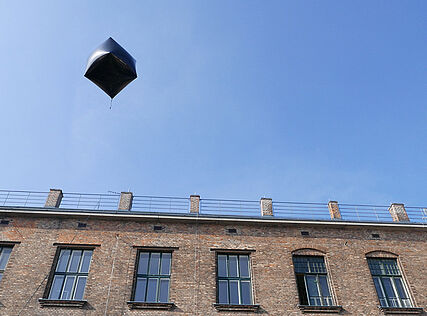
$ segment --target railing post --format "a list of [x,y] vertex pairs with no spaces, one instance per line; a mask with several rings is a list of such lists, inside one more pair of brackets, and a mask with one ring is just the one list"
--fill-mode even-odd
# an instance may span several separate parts
[[329,201],[328,204],[328,208],[330,213],[331,219],[341,219],[341,214],[339,209],[339,205],[337,201]]
[[60,205],[63,195],[62,190],[60,189],[50,189],[50,191],[46,200],[45,205],[44,207],[49,208],[58,208]]
[[398,203],[392,203],[390,207],[389,206],[389,211],[392,217],[393,221],[400,222],[409,222],[409,218],[405,209],[404,204]]
[[132,192],[121,192],[120,197],[120,199],[118,209],[120,211],[127,211],[131,210],[132,206],[133,194]]
[[190,195],[190,213],[194,213],[198,214],[200,211],[200,196],[198,195]]
[[273,208],[272,199],[270,198],[261,198],[260,201],[261,215],[264,216],[273,216]]

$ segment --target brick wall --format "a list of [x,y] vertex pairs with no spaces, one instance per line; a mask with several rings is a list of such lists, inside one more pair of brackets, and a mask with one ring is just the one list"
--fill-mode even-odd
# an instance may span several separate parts
[[[3,218],[11,220],[9,225],[0,226],[0,242],[16,242],[0,286],[0,315],[209,315],[253,315],[249,312],[218,312],[213,305],[216,301],[215,248],[228,249],[250,249],[254,302],[260,305],[259,313],[267,315],[301,315],[291,254],[299,249],[311,248],[324,253],[336,302],[344,308],[343,315],[384,315],[378,308],[379,303],[366,260],[366,254],[373,251],[384,251],[396,254],[415,306],[427,308],[427,273],[427,236],[425,228],[345,226],[330,225],[281,224],[198,222],[194,220],[98,219],[94,217],[14,216],[10,214]],[[84,298],[89,301],[83,309],[67,307],[41,307],[39,301],[45,290],[58,244],[86,244],[95,245]],[[177,306],[171,311],[145,310],[130,310],[126,302],[130,300],[137,250],[136,246],[163,247],[177,247],[173,250],[170,295],[170,300]],[[227,228],[237,228],[237,234],[229,234]],[[78,222],[88,223],[86,228],[77,228]],[[380,239],[372,239],[372,233],[380,234]],[[155,224],[164,228],[158,231],[153,230]],[[310,232],[308,236],[301,236],[301,230]],[[310,252],[315,250],[302,250],[298,253]]]

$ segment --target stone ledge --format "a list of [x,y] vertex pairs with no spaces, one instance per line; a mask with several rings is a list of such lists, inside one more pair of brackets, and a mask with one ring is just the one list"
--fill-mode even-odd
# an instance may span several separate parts
[[261,305],[239,305],[225,304],[221,304],[217,303],[213,306],[219,311],[239,311],[252,312],[256,312],[259,310],[260,306]]
[[83,308],[84,306],[87,302],[86,300],[55,300],[39,298],[39,302],[42,308],[43,307],[66,307]]
[[298,305],[299,309],[304,313],[339,313],[343,310],[342,306],[324,306],[304,305]]
[[396,307],[381,307],[382,306],[379,307],[382,312],[387,315],[421,315],[423,312],[423,308],[411,307],[406,307],[402,308]]
[[174,308],[175,304],[173,303],[169,303],[149,302],[142,302],[132,301],[128,301],[127,303],[130,309],[147,309],[166,310],[170,310]]

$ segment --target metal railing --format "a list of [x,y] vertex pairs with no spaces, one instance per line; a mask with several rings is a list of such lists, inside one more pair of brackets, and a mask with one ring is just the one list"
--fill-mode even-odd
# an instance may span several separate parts
[[420,223],[427,224],[427,207],[405,207],[406,211],[411,222],[418,222]]
[[[111,211],[115,213],[127,212],[132,213],[155,213],[190,214],[190,199],[177,197],[139,196],[133,196],[131,210],[118,210],[120,194],[97,194],[75,193],[64,193],[59,208],[69,210],[82,210],[102,212]],[[203,215],[262,218],[260,201],[248,200],[214,199],[200,199],[199,214]],[[331,217],[327,203],[314,203],[273,201],[273,218],[280,219],[313,220],[330,221]],[[388,205],[348,204],[338,203],[341,221],[356,222],[393,222]],[[0,208],[16,207],[35,208],[44,208],[50,192],[22,191],[0,190]],[[411,223],[420,223],[427,226],[427,207],[416,207],[404,206]],[[51,210],[53,208],[45,208]]]
[[49,192],[22,191],[18,191],[0,190],[0,206],[27,207],[44,207]]
[[328,205],[324,203],[314,203],[292,202],[273,202],[273,213],[274,217],[286,219],[303,219],[307,220],[311,219],[320,220],[331,220]]
[[225,215],[244,216],[248,216],[252,217],[257,216],[261,216],[260,211],[260,201],[231,200],[209,199],[200,199],[200,214],[213,215]]
[[93,194],[71,193],[63,193],[63,197],[59,208],[75,209],[96,210],[117,210],[120,198],[120,194]]
[[167,197],[143,196],[134,196],[132,202],[132,206],[131,211],[154,212],[180,213],[189,213],[190,200],[189,198]]
[[341,215],[342,220],[348,221],[369,222],[392,222],[393,220],[389,211],[389,206],[379,205],[371,205],[343,204],[339,204],[339,208]]

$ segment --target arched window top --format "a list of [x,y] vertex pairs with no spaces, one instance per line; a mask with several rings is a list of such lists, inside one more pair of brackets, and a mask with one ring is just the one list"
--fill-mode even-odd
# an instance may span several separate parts
[[371,251],[365,254],[366,257],[369,258],[398,258],[398,255],[394,253],[388,251],[380,250],[374,250],[376,251]]
[[292,255],[297,255],[314,256],[323,256],[327,253],[326,252],[318,249],[310,248],[302,248],[292,251]]

